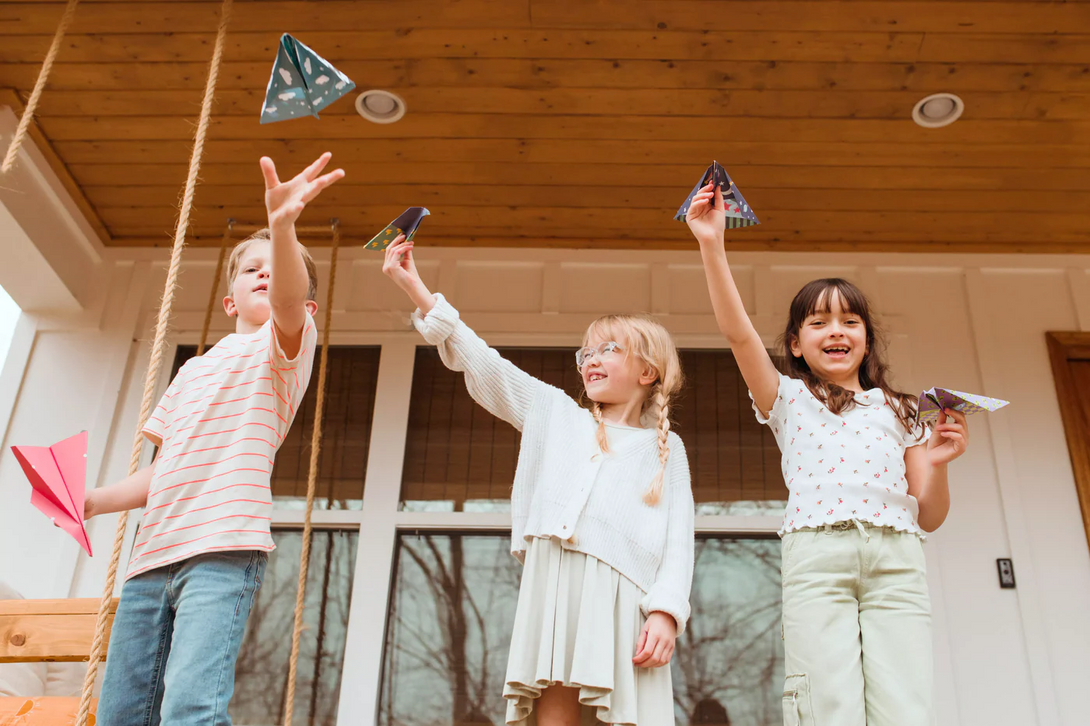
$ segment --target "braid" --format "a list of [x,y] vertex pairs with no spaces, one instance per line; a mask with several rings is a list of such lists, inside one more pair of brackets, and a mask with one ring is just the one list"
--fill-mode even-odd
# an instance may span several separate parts
[[[668,331],[652,317],[639,315],[609,315],[595,320],[588,328],[583,340],[583,346],[610,340],[622,341],[620,345],[626,360],[632,355],[642,367],[641,388],[646,398],[640,402],[640,428],[654,414],[657,426],[658,471],[642,495],[643,501],[649,506],[655,506],[661,501],[666,484],[667,467],[670,456],[670,424],[671,400],[682,387],[683,375],[676,346]],[[603,413],[603,405],[593,400],[584,388],[579,402],[590,411],[597,424],[596,440],[600,452],[609,454],[608,432]],[[650,376],[651,384],[646,388]]]
[[598,401],[593,401],[591,409],[592,413],[595,419],[598,423],[598,427],[596,437],[599,448],[602,453],[609,453],[609,449],[607,435],[607,431],[602,413],[601,405]]
[[652,506],[657,504],[661,496],[666,466],[670,452],[668,444],[668,436],[670,428],[668,400],[661,381],[655,385],[655,392],[653,396],[653,404],[658,410],[657,427],[660,468],[644,496],[644,502]]

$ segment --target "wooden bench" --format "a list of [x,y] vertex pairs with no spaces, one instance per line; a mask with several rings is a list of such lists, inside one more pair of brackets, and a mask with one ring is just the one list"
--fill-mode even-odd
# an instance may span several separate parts
[[[63,599],[59,600],[22,600],[0,601],[0,664],[43,662],[86,662],[89,658],[99,603],[99,599]],[[69,726],[74,725],[79,706],[79,697],[0,697],[0,726]],[[106,635],[107,643],[118,601],[114,599],[110,609]],[[94,724],[95,705],[93,701],[88,724]]]
[[[10,697],[6,698],[0,697],[0,726],[74,726],[79,708],[79,697],[42,697],[28,698]],[[88,720],[88,726],[94,726],[97,701],[93,700],[91,706],[91,714]]]
[[[89,660],[99,600],[89,599],[25,600],[0,601],[0,663],[55,662],[76,662]],[[118,601],[115,597],[111,606],[106,634],[107,641]]]

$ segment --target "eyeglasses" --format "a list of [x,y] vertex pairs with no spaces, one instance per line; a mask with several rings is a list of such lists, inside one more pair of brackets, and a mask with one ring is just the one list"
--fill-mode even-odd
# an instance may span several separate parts
[[578,368],[582,368],[591,358],[596,358],[600,361],[603,361],[616,352],[622,352],[625,350],[615,341],[605,341],[594,347],[585,347],[577,350],[575,355]]

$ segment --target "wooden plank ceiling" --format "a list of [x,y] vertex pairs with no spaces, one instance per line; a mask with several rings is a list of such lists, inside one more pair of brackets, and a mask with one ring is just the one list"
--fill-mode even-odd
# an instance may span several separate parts
[[[316,225],[338,216],[352,241],[367,239],[409,205],[429,206],[420,244],[543,247],[693,248],[686,229],[672,215],[712,158],[725,164],[764,224],[729,235],[735,248],[1090,252],[1090,4],[1071,2],[744,0],[328,0],[236,2],[195,212],[196,244],[217,244],[227,217],[258,224],[264,216],[258,155],[269,154],[287,171],[329,148],[348,176],[308,209],[302,223]],[[219,11],[220,1],[100,2],[81,2],[40,106],[40,128],[117,247],[169,244]],[[281,32],[291,32],[351,77],[358,87],[393,90],[405,99],[409,113],[395,125],[374,125],[355,114],[352,94],[314,118],[259,126],[258,115]],[[0,87],[28,96],[64,2],[0,2]],[[967,104],[963,118],[946,129],[922,130],[909,117],[916,100],[940,90],[958,93]]]

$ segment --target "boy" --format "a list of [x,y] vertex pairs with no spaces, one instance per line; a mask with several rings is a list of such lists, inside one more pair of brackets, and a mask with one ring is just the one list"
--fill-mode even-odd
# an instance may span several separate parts
[[235,246],[230,258],[225,312],[236,319],[236,330],[202,356],[185,362],[142,431],[160,450],[155,463],[117,484],[87,492],[86,517],[145,506],[111,636],[97,722],[103,726],[230,725],[227,709],[234,687],[235,665],[251,606],[261,583],[268,552],[275,548],[270,533],[271,498],[270,481],[273,459],[290,426],[309,381],[316,342],[315,268],[308,252],[297,240],[294,224],[307,203],[345,174],[340,170],[321,175],[331,156],[327,152],[292,180],[280,183],[271,159],[261,158],[270,227]]

